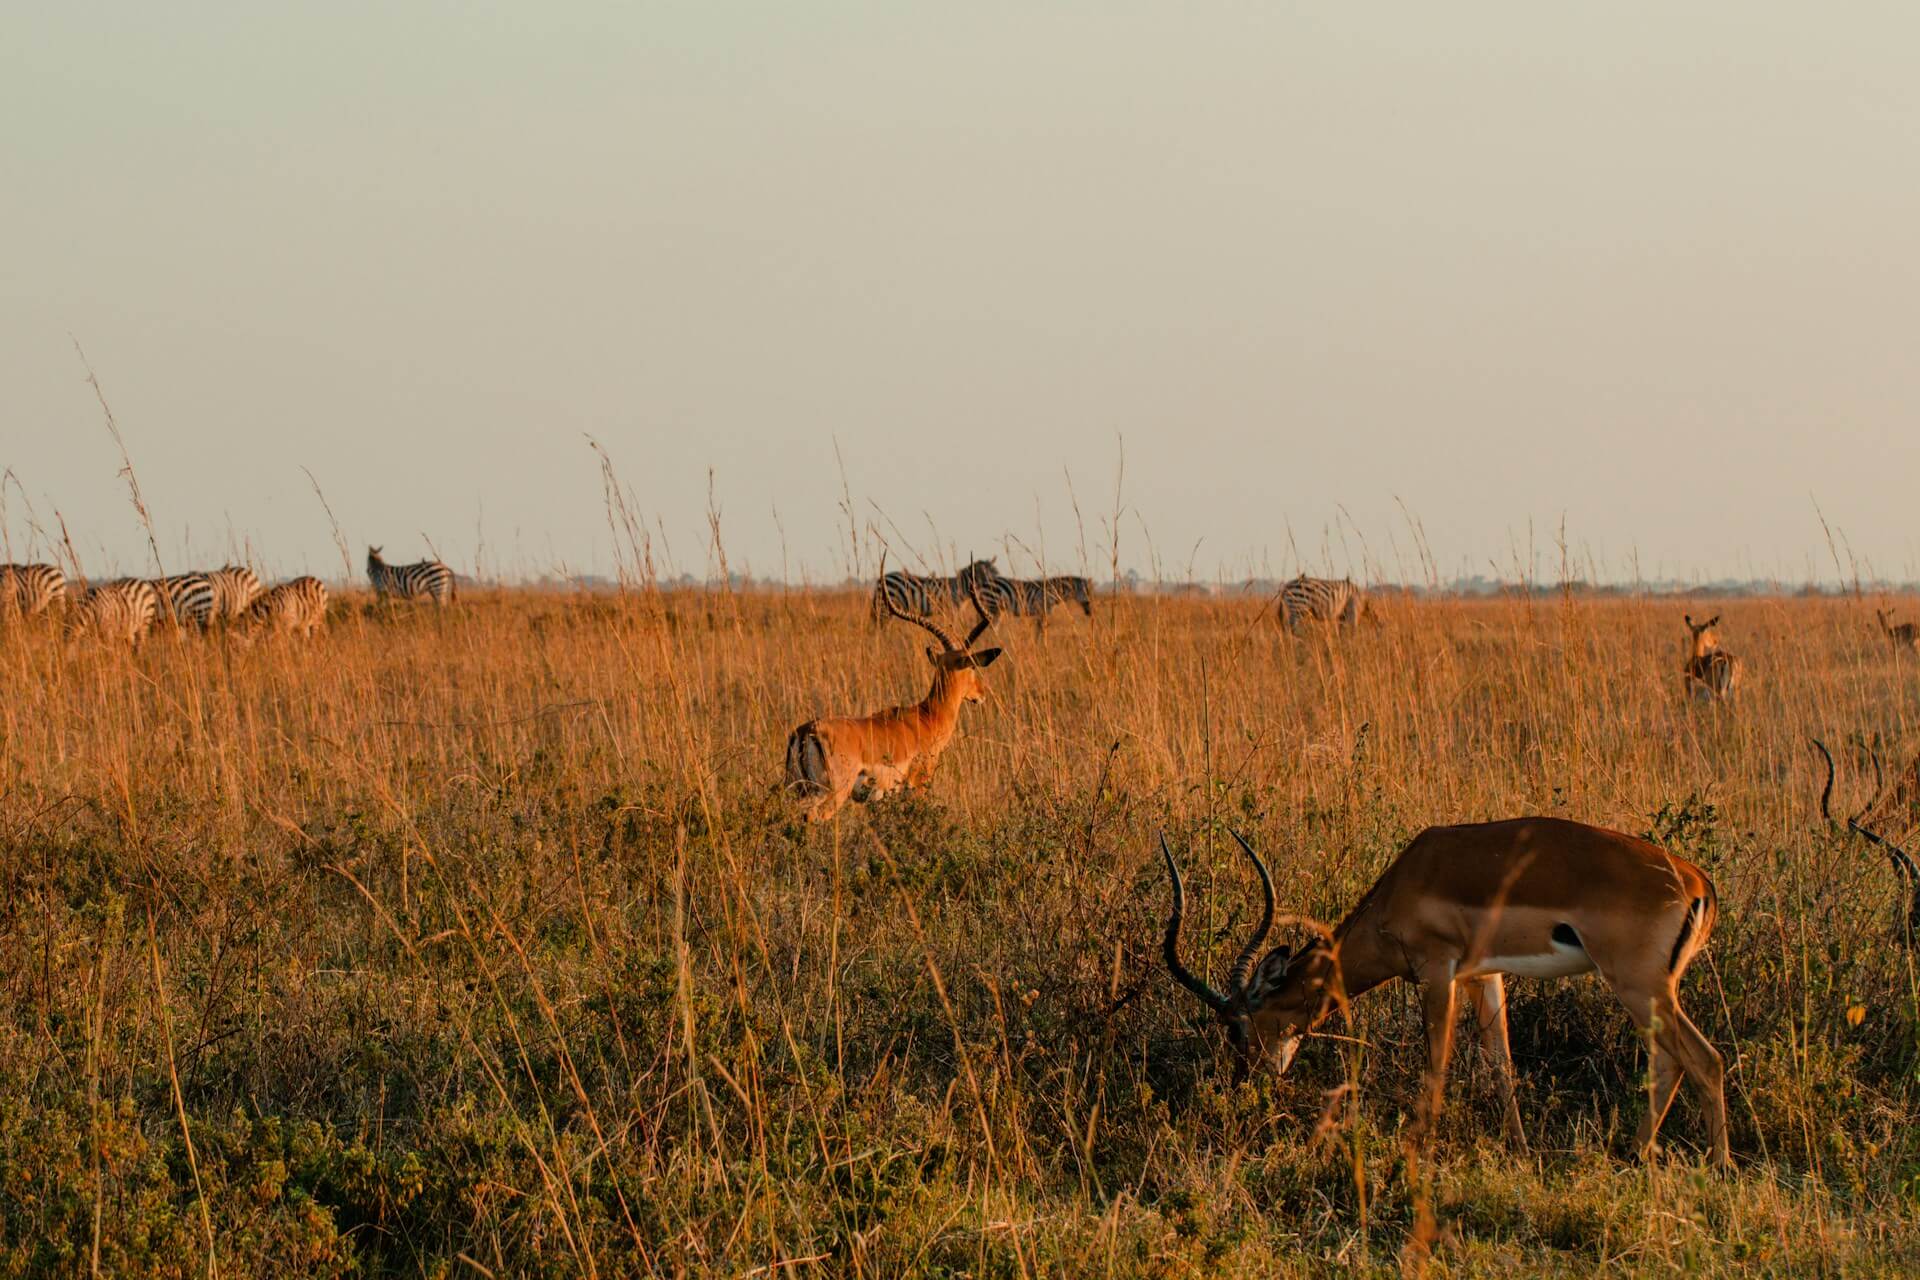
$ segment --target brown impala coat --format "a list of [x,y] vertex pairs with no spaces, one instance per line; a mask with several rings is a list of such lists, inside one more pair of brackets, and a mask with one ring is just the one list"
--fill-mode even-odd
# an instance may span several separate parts
[[1720,648],[1715,629],[1721,618],[1717,614],[1705,623],[1693,624],[1689,614],[1683,618],[1691,633],[1689,653],[1684,669],[1688,690],[1695,696],[1708,701],[1730,697],[1743,675],[1743,665],[1740,659]]
[[1268,919],[1245,949],[1223,997],[1179,966],[1176,950],[1181,896],[1175,872],[1175,907],[1165,945],[1174,976],[1216,1010],[1250,1060],[1269,1060],[1284,1072],[1303,1036],[1345,1001],[1398,978],[1421,984],[1435,1093],[1424,1110],[1430,1119],[1447,1066],[1460,985],[1475,1000],[1486,1048],[1500,1071],[1508,1134],[1524,1143],[1508,1052],[1504,975],[1553,979],[1597,970],[1653,1044],[1655,1089],[1636,1144],[1645,1155],[1685,1073],[1706,1093],[1706,1119],[1714,1160],[1727,1162],[1721,1059],[1679,1006],[1677,983],[1710,935],[1716,913],[1716,892],[1701,868],[1630,835],[1556,818],[1530,817],[1490,823],[1428,828],[1409,844],[1333,933],[1332,946],[1316,941],[1297,954],[1278,947],[1245,974],[1272,918],[1271,881],[1255,856],[1268,896]]
[[1920,647],[1920,626],[1913,623],[1902,623],[1894,624],[1889,621],[1889,615],[1883,610],[1876,611],[1883,632],[1896,649],[1901,651],[1910,650]]
[[969,584],[978,621],[963,643],[956,644],[944,629],[925,617],[901,612],[883,589],[875,597],[891,616],[924,628],[941,642],[941,650],[925,650],[936,671],[929,692],[921,702],[857,718],[816,719],[800,725],[789,736],[786,751],[786,783],[789,790],[807,801],[805,816],[810,823],[828,820],[851,799],[862,802],[882,797],[900,786],[917,787],[929,782],[938,759],[956,732],[961,705],[984,699],[980,672],[1001,656],[998,647],[975,653],[971,647],[991,622],[974,583]]

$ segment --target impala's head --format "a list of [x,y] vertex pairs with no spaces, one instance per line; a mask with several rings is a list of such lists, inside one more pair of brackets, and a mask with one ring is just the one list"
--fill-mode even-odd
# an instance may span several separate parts
[[370,545],[368,549],[368,563],[372,564],[380,562],[382,549],[381,547]]
[[[1002,651],[999,647],[975,652],[973,645],[993,621],[980,600],[978,579],[969,579],[967,585],[977,616],[976,623],[962,643],[956,643],[947,631],[928,617],[901,611],[888,593],[880,592],[878,597],[889,615],[927,630],[940,644],[939,649],[929,646],[926,653],[936,672],[936,682],[965,702],[979,702],[985,697],[979,673],[997,660]],[[885,552],[879,569],[884,580]]]
[[1683,615],[1683,620],[1690,631],[1693,652],[1697,655],[1712,651],[1718,647],[1718,638],[1715,629],[1721,620],[1718,614],[1701,623],[1695,623],[1690,614]]
[[1244,1068],[1265,1061],[1282,1074],[1289,1068],[1302,1039],[1325,1017],[1333,1002],[1334,951],[1324,940],[1315,940],[1297,952],[1287,946],[1276,947],[1255,965],[1255,960],[1274,923],[1275,899],[1271,878],[1263,862],[1237,831],[1231,834],[1256,868],[1264,894],[1263,917],[1229,971],[1224,995],[1186,969],[1178,958],[1178,936],[1184,908],[1183,882],[1163,833],[1160,845],[1172,883],[1173,904],[1162,948],[1171,976],[1216,1014]]

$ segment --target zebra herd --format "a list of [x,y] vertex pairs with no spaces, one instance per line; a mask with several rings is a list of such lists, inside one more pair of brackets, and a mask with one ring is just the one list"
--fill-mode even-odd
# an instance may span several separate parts
[[[262,633],[311,636],[323,624],[328,606],[327,588],[317,577],[302,576],[266,589],[252,569],[239,565],[148,579],[124,578],[97,584],[81,584],[75,593],[60,567],[50,563],[0,564],[0,621],[63,613],[68,636],[91,635],[136,646],[156,626],[201,633],[226,624],[245,642]],[[454,573],[438,559],[391,566],[370,546],[366,571],[378,598],[429,599],[444,606],[454,599]]]
[[926,616],[939,604],[957,605],[976,595],[989,620],[1004,615],[1033,617],[1040,623],[1058,604],[1074,603],[1089,617],[1092,613],[1091,584],[1085,577],[1059,576],[1019,580],[1000,575],[992,558],[973,561],[950,576],[922,576],[899,570],[884,572],[876,584],[871,613],[876,620],[885,619],[891,611]]
[[[1003,615],[1030,616],[1042,621],[1058,604],[1075,603],[1085,615],[1092,615],[1091,585],[1086,577],[1068,576],[1016,579],[1000,575],[992,558],[972,561],[951,576],[916,575],[902,570],[884,572],[876,584],[871,609],[875,621],[886,618],[890,611],[925,616],[941,605],[959,605],[976,593],[989,619]],[[1278,621],[1291,633],[1310,623],[1334,624],[1345,630],[1365,621],[1379,620],[1363,590],[1350,579],[1323,579],[1301,575],[1283,584],[1277,599]]]
[[0,617],[27,618],[63,611],[69,636],[90,635],[137,646],[156,625],[200,632],[228,623],[243,640],[264,631],[311,634],[323,621],[327,603],[325,585],[309,575],[266,589],[252,569],[238,565],[149,579],[125,578],[83,586],[71,598],[65,573],[55,564],[38,563],[0,565]]

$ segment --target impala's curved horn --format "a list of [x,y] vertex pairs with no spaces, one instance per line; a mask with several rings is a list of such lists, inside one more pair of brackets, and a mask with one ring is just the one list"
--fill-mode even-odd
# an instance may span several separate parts
[[928,631],[940,642],[947,653],[959,652],[952,638],[945,630],[928,618],[920,615],[906,613],[898,608],[884,588],[885,575],[884,570],[886,554],[883,549],[881,561],[881,578],[880,595],[887,612],[891,617],[917,625]]
[[964,649],[970,651],[973,645],[995,620],[982,601],[979,590],[979,574],[970,572],[968,578],[968,588],[970,598],[977,615],[977,621],[966,637]]
[[1253,864],[1261,880],[1264,897],[1264,912],[1260,923],[1236,959],[1228,975],[1229,992],[1235,997],[1244,996],[1246,983],[1259,950],[1269,934],[1274,923],[1276,906],[1275,891],[1268,869],[1243,836],[1229,828],[1229,832]]
[[1163,955],[1169,971],[1176,981],[1218,1014],[1228,1016],[1232,1006],[1230,1001],[1184,967],[1178,956],[1178,941],[1184,906],[1183,882],[1176,862],[1163,832],[1160,832],[1160,845],[1171,881],[1172,891],[1172,906],[1163,943]]
[[[1876,788],[1873,796],[1863,808],[1846,820],[1847,829],[1884,852],[1906,888],[1916,896],[1911,913],[1920,920],[1920,866],[1920,864],[1902,847],[1870,828],[1861,820],[1877,806],[1885,785],[1884,770],[1876,749],[1868,747],[1875,768]],[[1822,794],[1821,809],[1823,818],[1831,822],[1828,804],[1834,781],[1834,767],[1832,757],[1820,739],[1811,739],[1827,762],[1828,778]]]
[[1825,762],[1827,775],[1820,799],[1820,811],[1824,821],[1831,823],[1830,800],[1835,781],[1835,765],[1829,750],[1819,738],[1809,738],[1810,742],[1818,749]]

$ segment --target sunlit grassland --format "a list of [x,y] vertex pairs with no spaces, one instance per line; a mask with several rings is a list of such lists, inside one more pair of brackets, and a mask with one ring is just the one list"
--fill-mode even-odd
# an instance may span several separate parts
[[[1872,775],[1848,735],[1874,734],[1890,760],[1920,746],[1920,665],[1890,651],[1863,600],[1725,601],[1723,639],[1749,666],[1734,706],[1689,705],[1681,688],[1684,603],[1530,596],[1471,603],[1386,601],[1383,626],[1343,639],[1284,637],[1254,599],[1098,599],[1095,616],[1000,624],[1007,651],[928,789],[804,830],[777,786],[785,735],[798,721],[918,699],[930,675],[919,632],[870,623],[864,597],[794,594],[478,595],[449,610],[380,608],[349,595],[313,644],[158,637],[132,656],[28,628],[0,640],[0,1273],[207,1274],[210,1246],[219,1274],[1388,1275],[1421,1262],[1420,1207],[1432,1209],[1431,1274],[1910,1273],[1920,1265],[1920,999],[1887,861],[1819,819],[1816,734],[1838,748],[1841,804],[1865,802]],[[1217,974],[1251,923],[1254,881],[1224,832],[1239,828],[1269,857],[1287,910],[1332,921],[1422,826],[1545,812],[1652,835],[1714,876],[1722,914],[1683,998],[1727,1060],[1736,1175],[1704,1172],[1690,1091],[1667,1123],[1668,1157],[1649,1169],[1621,1158],[1644,1104],[1644,1057],[1624,1015],[1597,979],[1513,983],[1512,1023],[1532,1155],[1502,1147],[1483,1062],[1463,1047],[1430,1164],[1402,1153],[1423,1043],[1410,991],[1383,989],[1284,1078],[1236,1082],[1198,1008],[1157,967],[1167,893],[1152,842],[1163,827],[1190,864],[1189,962]]]

